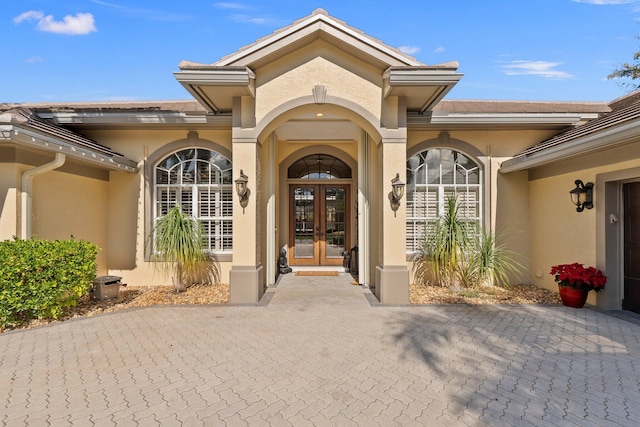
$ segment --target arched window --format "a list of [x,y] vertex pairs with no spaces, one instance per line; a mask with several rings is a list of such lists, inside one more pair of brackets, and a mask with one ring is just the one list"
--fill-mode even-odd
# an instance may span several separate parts
[[419,249],[425,236],[426,225],[435,220],[444,212],[445,202],[448,196],[456,195],[460,207],[458,213],[465,218],[482,222],[482,202],[481,171],[480,167],[474,160],[455,150],[444,148],[436,148],[423,151],[407,159],[407,219],[406,248],[407,252],[413,252]]
[[347,179],[352,177],[351,168],[339,159],[330,155],[322,154],[314,154],[299,159],[288,168],[288,178],[295,179]]
[[214,151],[201,148],[188,148],[173,153],[163,159],[155,166],[154,173],[155,178],[154,187],[154,219],[164,215],[174,206],[179,205],[185,213],[195,216],[202,223],[203,231],[204,245],[207,251],[218,253],[231,253],[232,247],[232,164],[226,157]]

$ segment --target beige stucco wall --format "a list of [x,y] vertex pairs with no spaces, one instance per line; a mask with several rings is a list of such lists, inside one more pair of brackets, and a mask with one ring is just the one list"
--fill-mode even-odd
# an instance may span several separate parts
[[366,109],[376,117],[381,117],[381,93],[382,83],[381,70],[347,55],[338,49],[321,40],[317,40],[306,47],[272,62],[256,70],[256,121],[260,122],[269,112],[289,100],[311,95],[315,85],[324,85],[327,89],[327,95],[335,96],[349,100]]
[[[382,191],[378,191],[382,187],[381,166],[379,159],[381,148],[380,144],[370,143],[370,163],[369,186],[370,192],[369,196],[370,216],[370,247],[369,251],[371,259],[369,272],[369,276],[373,285],[375,286],[376,269],[378,265],[382,265],[383,259],[382,250],[384,242],[382,238],[382,209],[389,206],[387,200],[381,198]],[[388,188],[391,187],[389,182]]]
[[[520,129],[506,130],[471,130],[456,130],[446,131],[451,140],[460,140],[474,148],[484,155],[491,155],[495,157],[510,157],[556,134],[558,131],[542,130],[524,130]],[[409,151],[426,142],[437,146],[442,130],[430,131],[411,130],[407,137],[407,150]]]
[[[87,130],[82,132],[88,137],[97,141],[107,146],[126,157],[135,161],[142,161],[147,156],[151,155],[157,150],[168,144],[173,142],[187,139],[189,130],[181,129],[166,129],[162,130],[154,129],[110,129],[106,130]],[[213,142],[231,151],[231,130],[203,129],[194,129],[198,134],[199,139]]]
[[[518,172],[506,175],[500,174],[498,170],[501,157],[492,161],[491,173],[493,177],[490,186],[486,189],[485,200],[492,210],[490,212],[491,221],[489,225],[490,229],[496,234],[499,244],[502,244],[516,255],[517,261],[526,267],[530,263],[531,253],[531,247],[530,243],[531,235],[529,227],[532,214],[530,209],[528,173],[524,172]],[[533,279],[527,267],[519,275],[512,275],[509,279],[511,284],[531,284]]]
[[378,169],[375,176],[378,177],[378,184],[373,187],[378,199],[382,202],[379,206],[379,230],[371,230],[375,232],[381,232],[381,237],[384,244],[379,246],[379,264],[395,266],[406,264],[406,197],[402,199],[396,213],[391,209],[389,197],[392,188],[391,182],[398,173],[401,181],[406,183],[406,145],[402,143],[383,143],[378,148]]
[[[557,286],[549,272],[552,265],[577,262],[593,266],[605,270],[603,265],[598,265],[597,252],[596,229],[598,225],[596,212],[598,204],[603,202],[604,188],[594,188],[594,209],[588,210],[578,213],[570,200],[569,191],[575,188],[574,180],[579,179],[585,182],[595,182],[599,174],[640,167],[640,160],[636,159],[612,163],[600,166],[596,164],[612,160],[619,160],[626,157],[635,157],[635,152],[627,149],[619,151],[615,150],[540,168],[530,173],[531,180],[529,184],[530,197],[531,237],[531,255],[530,272],[536,285],[548,289],[557,290]],[[596,293],[590,292],[587,304],[596,304]],[[621,284],[608,283],[606,287],[621,286]],[[603,216],[602,221],[609,219]]]
[[[107,235],[107,175],[105,171],[97,170],[75,162],[67,158],[63,166],[58,169],[35,176],[32,182],[32,198],[31,233],[33,237],[41,239],[68,239],[72,236],[77,239],[92,242],[100,248],[97,259],[99,275],[106,274],[108,246]],[[54,156],[48,153],[40,153],[14,148],[3,148],[1,153],[4,161],[0,161],[0,240],[9,239],[15,236],[21,237],[21,204],[22,177],[24,172],[52,161]]]
[[14,236],[19,235],[18,223],[19,205],[19,185],[20,180],[19,175],[18,166],[15,162],[14,150],[0,148],[0,187],[0,240],[10,239]]
[[97,259],[99,276],[107,273],[107,253],[109,252],[107,236],[107,202],[108,186],[105,180],[82,176],[57,171],[53,171],[35,177],[33,181],[33,221],[32,232],[33,236],[42,239],[68,239],[72,236],[79,240],[85,240],[96,244],[100,249]]

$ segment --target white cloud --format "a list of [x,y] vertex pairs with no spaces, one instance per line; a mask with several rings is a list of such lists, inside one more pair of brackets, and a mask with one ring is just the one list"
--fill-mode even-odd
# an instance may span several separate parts
[[126,7],[118,4],[105,2],[100,0],[91,0],[92,2],[101,6],[112,8],[118,10],[120,13],[129,17],[140,17],[144,19],[156,21],[177,22],[182,22],[192,20],[193,16],[171,12],[167,12],[159,9],[143,9]]
[[33,64],[38,63],[42,63],[43,61],[43,59],[41,57],[37,56],[31,56],[24,61],[27,63]]
[[435,49],[434,49],[433,53],[441,53],[445,51],[445,48],[441,46],[440,46]]
[[287,22],[267,16],[253,16],[242,14],[234,14],[230,16],[233,21],[241,23],[246,23],[264,25],[268,24],[269,25],[285,25]]
[[215,3],[215,7],[222,9],[247,9],[248,7],[242,4],[237,3],[221,2],[219,3]]
[[230,17],[235,21],[238,22],[246,23],[261,24],[265,24],[269,22],[269,18],[261,17],[254,17],[247,15],[239,14],[235,14]]
[[35,11],[31,10],[23,13],[13,19],[14,23],[17,24],[21,23],[22,21],[29,20],[39,20],[43,18],[45,14],[41,11]]
[[92,0],[93,3],[104,6],[115,8],[122,8],[122,6],[115,4],[102,1],[98,0]]
[[635,3],[639,1],[637,0],[572,0],[575,2],[580,3],[584,3],[598,5],[615,5],[626,4]]
[[403,46],[399,46],[398,49],[402,52],[406,54],[412,55],[420,51],[420,48],[415,46],[410,46],[407,45]]
[[562,71],[554,68],[562,64],[558,62],[538,61],[531,61],[517,60],[501,67],[505,70],[505,75],[529,75],[552,79],[566,79],[573,78],[574,76],[564,71]]
[[92,13],[79,13],[74,16],[68,15],[63,18],[63,21],[55,21],[52,15],[48,15],[38,22],[38,28],[43,31],[47,32],[51,32],[59,34],[76,35],[85,35],[97,31]]
[[65,16],[62,21],[56,21],[51,14],[46,16],[40,11],[28,11],[14,18],[14,23],[18,24],[26,20],[38,20],[37,27],[40,31],[71,35],[83,35],[97,31],[92,13],[79,13],[74,16],[70,15]]

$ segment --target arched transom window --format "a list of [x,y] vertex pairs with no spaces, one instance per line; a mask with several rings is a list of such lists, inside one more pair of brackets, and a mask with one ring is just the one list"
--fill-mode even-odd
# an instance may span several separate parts
[[448,196],[456,196],[460,207],[458,212],[465,218],[482,222],[482,203],[481,170],[479,165],[473,160],[462,153],[451,149],[443,148],[436,148],[423,151],[407,159],[407,219],[406,248],[408,252],[413,252],[419,249],[425,236],[425,230],[428,223],[434,221],[444,212],[445,202]]
[[291,165],[288,169],[288,178],[295,179],[343,179],[352,177],[351,168],[341,160],[333,156],[325,154],[314,154],[302,158]]
[[201,148],[187,148],[173,153],[161,160],[155,167],[154,197],[154,219],[164,215],[174,206],[179,205],[185,213],[195,216],[202,223],[203,231],[204,245],[207,251],[218,253],[231,253],[232,247],[232,164],[226,157],[214,151]]

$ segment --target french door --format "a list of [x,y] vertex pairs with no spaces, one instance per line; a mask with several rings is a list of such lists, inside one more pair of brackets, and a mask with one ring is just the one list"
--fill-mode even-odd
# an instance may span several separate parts
[[289,264],[294,265],[342,265],[344,252],[349,249],[349,212],[348,208],[349,194],[349,185],[290,185],[290,197]]

